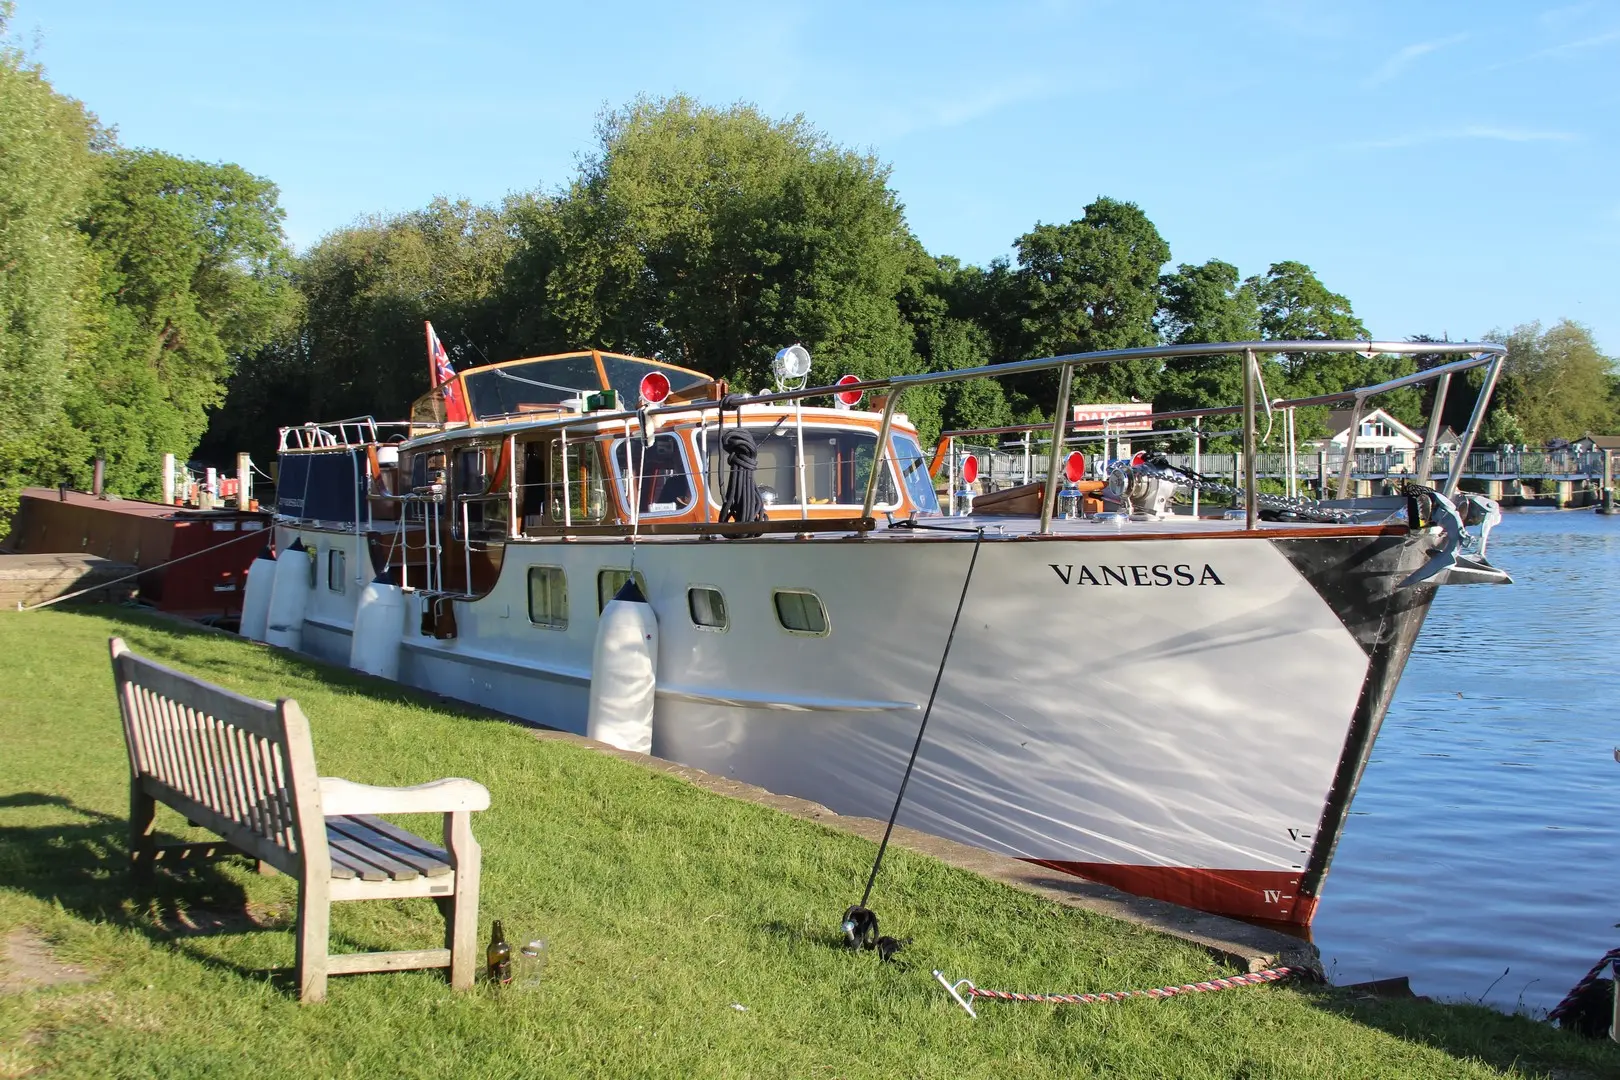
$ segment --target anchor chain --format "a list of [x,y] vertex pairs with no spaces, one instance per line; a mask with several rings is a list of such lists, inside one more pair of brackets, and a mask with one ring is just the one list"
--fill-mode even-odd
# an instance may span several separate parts
[[[1151,462],[1135,465],[1125,462],[1116,463],[1109,472],[1109,484],[1123,491],[1128,483],[1124,478],[1129,475],[1138,475],[1170,481],[1180,487],[1231,497],[1237,502],[1246,498],[1244,489],[1169,464],[1161,458]],[[1258,506],[1310,520],[1339,523],[1348,522],[1357,516],[1357,511],[1324,505],[1321,501],[1301,496],[1291,497],[1260,492],[1255,494]]]

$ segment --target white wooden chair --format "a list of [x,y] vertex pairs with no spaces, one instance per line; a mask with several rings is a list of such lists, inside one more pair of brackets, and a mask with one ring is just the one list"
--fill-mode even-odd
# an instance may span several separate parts
[[[317,775],[308,722],[295,701],[283,698],[275,704],[247,698],[140,657],[115,636],[109,643],[131,769],[131,869],[141,879],[158,863],[185,865],[235,850],[298,880],[296,979],[303,1002],[324,1000],[328,975],[447,966],[453,988],[469,989],[474,979],[481,850],[471,832],[470,813],[488,808],[489,792],[475,781],[454,778],[403,788],[374,787]],[[336,901],[428,896],[439,901],[446,920],[445,948],[332,955],[328,950],[330,904]],[[154,839],[155,803],[162,802],[221,837],[225,843],[157,845]],[[374,816],[399,813],[443,813],[444,848]]]

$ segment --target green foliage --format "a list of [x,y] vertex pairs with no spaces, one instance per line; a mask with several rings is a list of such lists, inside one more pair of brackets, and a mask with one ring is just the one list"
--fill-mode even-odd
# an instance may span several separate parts
[[[203,434],[236,357],[289,330],[299,299],[289,282],[275,186],[233,165],[209,165],[158,152],[120,149],[77,102],[59,95],[19,49],[0,44],[0,517],[9,512],[23,483],[88,483],[93,456],[106,459],[108,489],[127,495],[156,495],[163,452],[186,459]],[[0,38],[9,24],[10,5],[0,6]]]
[[[1162,303],[1159,315],[1159,330],[1167,343],[1182,344],[1257,340],[1260,336],[1260,314],[1254,288],[1241,284],[1237,267],[1219,260],[1211,260],[1200,266],[1181,264],[1174,273],[1161,277]],[[1213,407],[1241,402],[1243,390],[1242,355],[1176,359],[1165,363],[1162,385],[1155,401],[1160,411]],[[1269,388],[1281,389],[1283,379],[1272,376],[1280,370],[1274,357],[1266,356],[1263,367]]]
[[36,463],[49,456],[53,434],[62,430],[61,410],[69,392],[70,378],[88,346],[85,318],[95,292],[95,264],[77,224],[95,184],[93,145],[100,136],[95,120],[78,102],[55,93],[41,71],[8,37],[12,8],[0,3],[0,522],[14,510],[19,489],[35,478]]
[[[1084,218],[1064,225],[1038,225],[1015,242],[1019,267],[1015,275],[1015,296],[1019,312],[1019,344],[1025,355],[1035,356],[1147,346],[1157,342],[1154,320],[1158,305],[1160,269],[1169,259],[1171,249],[1137,205],[1101,196],[1085,207]],[[1145,360],[1077,369],[1071,394],[1076,402],[1095,400],[1151,400],[1158,386],[1159,365]],[[1057,377],[1054,372],[1019,380],[1019,389],[1043,403],[1055,399]]]
[[1611,393],[1615,372],[1615,361],[1599,352],[1589,330],[1565,319],[1544,331],[1540,323],[1523,324],[1504,337],[1497,331],[1491,336],[1509,347],[1496,395],[1499,413],[1508,413],[1508,418],[1492,414],[1494,429],[1503,429],[1511,418],[1519,429],[1518,439],[1503,438],[1499,441],[1539,444],[1551,438],[1573,439],[1589,433],[1602,434],[1620,431],[1620,416]]
[[[156,495],[161,485],[160,459],[167,451],[184,462],[205,432],[209,411],[221,403],[234,358],[284,332],[298,299],[290,284],[275,185],[232,164],[212,165],[153,151],[113,150],[103,160],[101,184],[82,225],[102,272],[93,357],[75,373],[65,412],[74,429],[85,432],[92,453],[107,460],[107,486],[126,495]],[[83,456],[62,461],[72,480],[83,468]]]
[[914,266],[915,246],[883,167],[875,158],[836,147],[800,117],[776,123],[747,105],[717,110],[679,96],[665,100],[642,99],[601,119],[598,150],[566,193],[537,222],[554,231],[558,258],[543,284],[560,327],[576,341],[671,361],[734,380],[745,390],[768,385],[769,361],[777,349],[798,340],[813,353],[821,370],[871,376],[917,370],[913,333],[897,303]]
[[[58,95],[18,47],[0,46],[0,513],[23,482],[87,482],[91,457],[105,457],[113,491],[154,494],[163,452],[222,460],[240,448],[268,458],[280,425],[363,414],[396,419],[429,385],[421,323],[433,320],[457,367],[592,346],[652,356],[707,372],[746,392],[770,385],[770,356],[795,340],[811,349],[819,378],[960,369],[1043,355],[1222,340],[1367,337],[1350,304],[1301,263],[1285,260],[1246,280],[1220,259],[1163,273],[1171,249],[1135,204],[1099,196],[1068,224],[1040,224],[1014,241],[1016,257],[979,268],[929,254],[910,231],[882,161],[835,144],[801,117],[773,120],[747,104],[715,109],[683,96],[637,100],[600,118],[597,146],[565,188],[516,194],[491,207],[438,198],[423,209],[337,229],[295,261],[285,247],[275,185],[236,167],[119,148],[78,103]],[[1502,389],[1501,433],[1513,418],[1530,437],[1613,429],[1620,411],[1620,378],[1577,326],[1521,329]],[[1162,410],[1236,403],[1242,393],[1241,359],[1231,356],[1079,368],[1073,401],[1154,400]],[[900,407],[930,440],[940,428],[990,427],[1044,419],[1055,400],[1056,372],[908,391]],[[1272,398],[1330,393],[1410,373],[1410,359],[1302,354],[1264,360],[1265,391]],[[1408,425],[1427,422],[1421,391],[1406,389],[1376,402]],[[1301,437],[1325,434],[1324,408],[1300,413]],[[1471,381],[1459,380],[1446,417],[1466,408]],[[0,0],[0,40],[11,10]]]

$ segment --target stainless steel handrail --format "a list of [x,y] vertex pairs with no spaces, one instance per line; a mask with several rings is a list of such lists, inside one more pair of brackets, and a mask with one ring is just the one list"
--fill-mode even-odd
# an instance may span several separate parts
[[[1076,367],[1135,360],[1242,354],[1248,382],[1260,356],[1287,353],[1358,353],[1364,355],[1462,355],[1467,358],[1370,386],[1311,397],[1273,402],[1272,409],[1364,401],[1369,397],[1485,365],[1491,366],[1463,439],[1464,457],[1471,447],[1498,376],[1507,347],[1498,343],[1331,340],[1265,340],[1257,341],[1164,345],[1059,355],[970,368],[883,377],[850,384],[815,386],[751,395],[693,401],[647,409],[548,418],[504,430],[552,429],[567,430],[633,420],[643,424],[652,417],[795,401],[842,392],[888,391],[880,422],[878,448],[887,447],[900,394],[909,387],[944,384],[1059,369],[1067,375]],[[1173,419],[1242,413],[1246,441],[1252,441],[1257,403],[1252,390],[1241,405],[1108,419],[1112,425],[1128,419]],[[1060,457],[1054,453],[1049,464],[1041,532],[1048,531]],[[1051,424],[1054,442],[1065,432],[1085,426],[1066,422],[1067,401],[1061,401]],[[870,517],[879,469],[874,468],[869,477],[861,516]],[[413,446],[428,446],[461,433],[440,431],[409,442]],[[1064,399],[1070,379],[1060,377]],[[1448,494],[1455,491],[1455,478],[1448,478]]]

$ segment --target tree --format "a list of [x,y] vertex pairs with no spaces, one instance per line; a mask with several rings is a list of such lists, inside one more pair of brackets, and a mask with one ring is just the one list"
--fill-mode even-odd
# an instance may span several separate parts
[[1544,331],[1539,323],[1522,324],[1503,338],[1498,330],[1490,336],[1507,344],[1508,352],[1496,396],[1498,411],[1509,413],[1518,424],[1524,441],[1539,443],[1552,438],[1577,438],[1586,433],[1608,433],[1620,426],[1610,391],[1615,372],[1615,361],[1599,352],[1589,330],[1567,319]]
[[749,391],[768,384],[769,361],[778,349],[797,340],[811,350],[820,371],[879,376],[918,368],[913,333],[897,301],[917,265],[917,247],[887,180],[887,169],[872,157],[836,147],[800,117],[773,122],[748,105],[716,110],[679,96],[666,100],[643,99],[601,118],[598,152],[552,209],[527,215],[548,246],[544,292],[555,318],[574,342],[648,355],[730,378]]
[[367,220],[327,235],[297,262],[293,276],[302,301],[298,330],[276,334],[246,360],[231,384],[227,409],[209,438],[209,447],[216,455],[238,447],[269,453],[277,427],[314,419],[369,415],[390,419],[403,417],[413,399],[430,389],[423,321],[432,321],[458,369],[501,357],[488,354],[509,338],[497,303],[508,263],[517,247],[505,209],[439,198],[423,209],[392,217]]
[[[1254,290],[1241,286],[1238,267],[1212,259],[1201,266],[1182,264],[1161,279],[1162,301],[1158,328],[1168,344],[1182,344],[1256,340],[1260,336],[1258,306]],[[1157,399],[1161,411],[1233,405],[1242,401],[1243,376],[1241,355],[1174,359],[1165,363],[1163,383]],[[1282,380],[1271,375],[1278,370],[1274,358],[1265,358],[1268,387],[1282,388]]]
[[[236,357],[265,343],[284,326],[297,301],[287,276],[287,255],[275,185],[232,164],[206,164],[159,152],[114,149],[103,157],[100,184],[81,225],[101,270],[95,346],[89,362],[76,370],[64,410],[75,428],[86,433],[93,453],[106,460],[108,486],[127,495],[153,495],[161,488],[160,461],[165,452],[186,461],[207,428],[209,411],[220,404]],[[68,480],[84,469],[83,461],[70,463]]]
[[[1137,205],[1101,196],[1085,207],[1083,218],[1064,225],[1038,225],[1015,242],[1018,264],[1015,289],[1021,350],[1027,357],[1148,346],[1158,341],[1153,319],[1158,306],[1159,270],[1170,258],[1169,246]],[[1148,360],[1077,369],[1071,394],[1074,401],[1135,398],[1150,401],[1158,385],[1159,365]],[[1017,381],[1017,388],[1043,404],[1056,398],[1057,373],[1044,373]]]
[[12,5],[0,2],[0,522],[15,510],[20,488],[35,478],[40,464],[53,458],[58,437],[72,434],[61,413],[74,367],[82,363],[88,341],[86,316],[95,291],[95,264],[77,224],[95,182],[94,145],[105,136],[80,103],[54,92],[40,68],[9,40]]
[[[1249,278],[1243,286],[1255,294],[1262,337],[1269,340],[1366,340],[1370,336],[1346,297],[1329,290],[1306,264],[1286,260],[1269,267],[1266,274]],[[1279,356],[1283,377],[1282,385],[1268,388],[1274,396],[1309,397],[1375,384],[1415,372],[1411,357],[1383,355],[1368,357],[1358,353],[1286,353]],[[1409,425],[1424,423],[1421,394],[1414,387],[1388,393],[1372,403]],[[1297,428],[1302,438],[1326,435],[1325,409],[1309,408],[1298,412]]]

